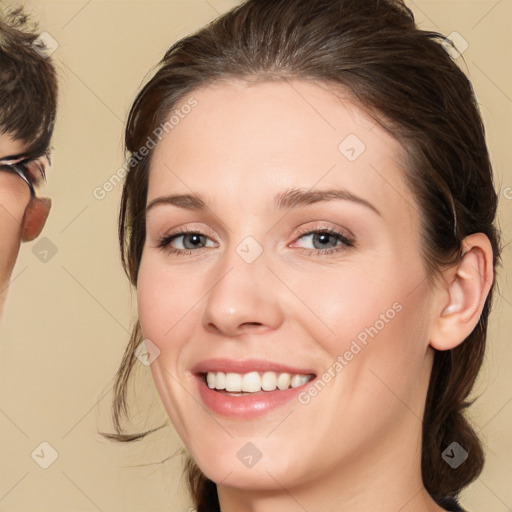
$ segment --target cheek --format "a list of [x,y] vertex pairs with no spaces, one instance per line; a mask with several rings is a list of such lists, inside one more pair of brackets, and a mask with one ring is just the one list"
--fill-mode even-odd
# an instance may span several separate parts
[[394,261],[384,262],[380,265],[351,266],[350,270],[317,275],[314,280],[309,272],[296,276],[295,284],[306,305],[315,314],[295,315],[327,357],[325,359],[325,370],[337,375],[344,373],[343,386],[350,396],[359,396],[363,388],[374,397],[378,388],[383,388],[379,376],[393,389],[406,393],[420,371],[425,359],[428,343],[429,291],[420,259],[408,259],[407,263],[397,257]]
[[[287,276],[287,282],[293,282],[296,293],[309,311],[305,311],[303,306],[298,304],[294,312],[288,311],[292,316],[296,315],[295,320],[307,325],[310,335],[322,344],[331,355],[340,354],[339,350],[348,349],[347,342],[356,339],[363,343],[377,333],[401,328],[403,317],[402,312],[414,297],[409,291],[414,287],[408,283],[415,280],[403,277],[396,267],[369,265],[351,265],[344,269],[326,269],[319,272],[296,272]],[[299,315],[301,307],[304,311]]]
[[[189,347],[188,341],[191,336],[191,331],[194,321],[194,306],[198,301],[200,295],[185,275],[174,268],[171,270],[154,255],[143,255],[139,270],[137,284],[138,312],[143,338],[151,340],[159,349],[159,355],[151,365],[151,370],[156,387],[171,420],[181,437],[186,439],[189,435],[186,425],[187,411],[175,404],[185,404],[189,398],[184,391],[183,384],[186,378],[183,374],[181,362]],[[194,403],[189,406],[194,410]],[[176,385],[179,380],[182,384]]]
[[147,257],[144,253],[139,270],[137,285],[138,309],[139,317],[144,337],[148,338],[158,345],[162,344],[165,339],[187,315],[191,313],[200,296],[197,290],[197,284],[190,276],[174,268],[168,268],[154,257]]
[[0,241],[1,245],[0,258],[0,290],[4,290],[5,284],[9,279],[18,254],[22,232],[21,229],[25,209],[29,201],[30,197],[27,185],[17,176],[6,171],[0,171]]

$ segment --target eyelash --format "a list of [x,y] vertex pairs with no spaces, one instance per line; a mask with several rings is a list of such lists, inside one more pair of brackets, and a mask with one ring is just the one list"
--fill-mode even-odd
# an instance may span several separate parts
[[[341,244],[334,248],[328,249],[319,249],[321,250],[298,248],[310,256],[314,255],[318,256],[337,253],[351,247],[354,247],[355,242],[340,232],[330,228],[321,228],[319,229],[309,229],[298,232],[297,240],[309,235],[322,234],[327,234],[336,237]],[[180,236],[192,234],[208,237],[195,229],[182,228],[184,229],[170,235],[166,236],[160,239],[157,247],[162,250],[182,256],[192,255],[193,252],[197,253],[199,249],[204,249],[204,247],[197,249],[188,249],[183,250],[170,247],[170,243]]]

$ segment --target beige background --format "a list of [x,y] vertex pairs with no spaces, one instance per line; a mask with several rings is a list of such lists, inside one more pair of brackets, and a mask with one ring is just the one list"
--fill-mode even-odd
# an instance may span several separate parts
[[[172,43],[237,3],[229,0],[137,1],[40,1],[24,2],[59,45],[54,57],[60,70],[62,91],[59,118],[54,141],[54,163],[47,191],[55,203],[42,240],[24,245],[16,266],[0,329],[1,371],[0,440],[1,444],[0,511],[186,511],[189,505],[179,480],[181,459],[177,456],[159,465],[180,446],[170,427],[146,441],[122,446],[104,440],[96,431],[108,429],[111,385],[134,317],[135,299],[122,272],[118,255],[116,225],[120,186],[98,201],[92,191],[110,178],[123,163],[122,132],[127,111],[143,79]],[[456,31],[470,44],[463,55],[482,110],[501,198],[500,219],[506,245],[509,239],[512,216],[512,132],[511,1],[423,1],[409,2],[422,28],[439,30],[447,35]],[[471,411],[486,445],[487,465],[481,477],[463,495],[463,504],[472,512],[504,512],[512,510],[512,347],[509,334],[512,330],[512,297],[508,283],[511,253],[508,244],[504,251],[504,269],[500,269],[500,291],[491,320],[489,351],[477,390],[480,397]],[[141,408],[139,418],[164,419],[161,406],[153,398],[154,391],[147,369],[141,365],[138,388],[148,395],[145,402],[154,404],[149,412]],[[30,455],[44,440],[58,452],[58,459],[47,469],[40,468]]]

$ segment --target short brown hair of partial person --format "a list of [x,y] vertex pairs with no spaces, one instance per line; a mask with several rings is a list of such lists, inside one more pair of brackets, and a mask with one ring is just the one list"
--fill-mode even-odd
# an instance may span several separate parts
[[0,134],[7,134],[13,139],[27,144],[26,156],[37,158],[48,151],[55,123],[58,91],[57,74],[51,58],[45,53],[44,40],[38,30],[37,24],[32,23],[28,15],[24,13],[23,8],[0,11]]

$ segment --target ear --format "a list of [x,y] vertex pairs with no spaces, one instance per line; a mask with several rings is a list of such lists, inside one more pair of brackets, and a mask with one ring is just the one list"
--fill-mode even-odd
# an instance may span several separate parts
[[51,206],[51,200],[48,198],[32,198],[25,211],[23,219],[21,238],[23,242],[31,241],[38,237],[42,230],[45,224],[49,214]]
[[476,233],[465,238],[463,242],[463,255],[461,261],[446,271],[444,275],[445,282],[440,289],[437,312],[430,339],[430,346],[438,350],[449,350],[457,346],[465,340],[477,325],[483,308],[494,279],[493,256],[492,246],[487,236],[481,233]]

